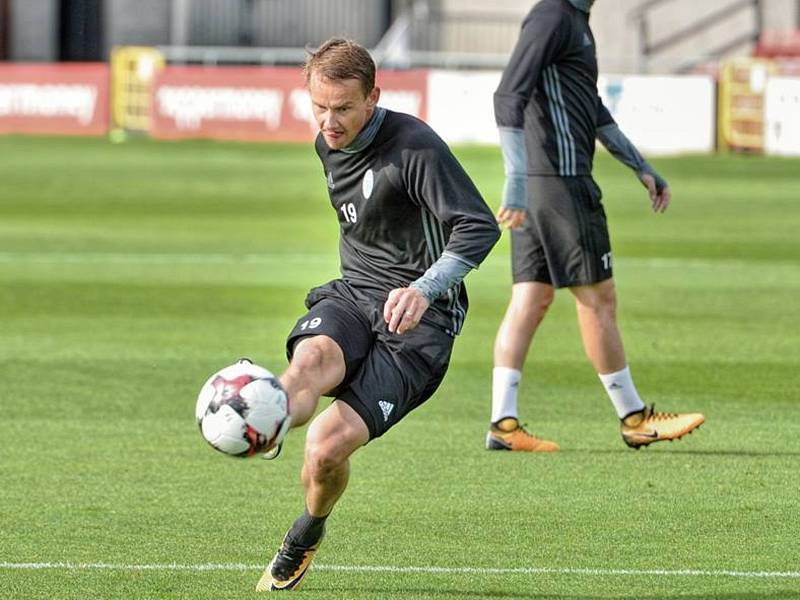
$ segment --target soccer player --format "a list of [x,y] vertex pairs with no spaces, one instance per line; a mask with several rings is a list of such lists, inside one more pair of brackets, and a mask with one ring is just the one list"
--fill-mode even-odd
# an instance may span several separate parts
[[511,229],[513,285],[510,303],[495,339],[491,423],[486,440],[487,450],[535,451],[558,451],[558,444],[535,437],[519,424],[517,399],[522,370],[533,336],[554,298],[555,288],[568,288],[575,297],[579,326],[586,354],[598,374],[620,421],[622,438],[627,445],[636,449],[654,442],[680,438],[705,422],[702,414],[675,414],[659,412],[643,403],[632,380],[616,320],[616,295],[612,272],[612,254],[600,190],[591,176],[596,137],[617,159],[631,168],[647,190],[653,211],[663,214],[671,201],[667,182],[659,176],[620,130],[598,96],[597,81],[598,71],[594,38],[588,23],[592,0],[540,0],[523,20],[521,33],[494,97],[495,117],[499,129],[506,176],[498,222]]
[[294,522],[256,587],[257,591],[298,589],[323,538],[325,522],[348,483],[350,455],[370,441],[384,434],[434,393],[446,373],[455,336],[462,329],[468,301],[462,278],[483,260],[500,236],[495,217],[445,143],[421,120],[377,106],[381,90],[375,85],[375,66],[367,50],[350,40],[331,39],[310,55],[304,68],[314,114],[320,130],[316,142],[333,211],[339,221],[341,278],[311,290],[306,299],[307,313],[298,320],[286,343],[291,364],[279,379],[287,392],[293,427],[309,422],[322,395],[335,398],[312,422],[307,431],[302,478],[305,490],[305,512]]

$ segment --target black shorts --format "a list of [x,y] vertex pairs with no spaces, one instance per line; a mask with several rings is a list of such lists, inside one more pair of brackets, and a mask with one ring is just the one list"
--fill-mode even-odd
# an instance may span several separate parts
[[332,338],[343,351],[346,368],[344,379],[337,388],[326,394],[346,403],[358,413],[367,425],[371,439],[381,436],[406,415],[431,397],[440,384],[447,370],[454,340],[449,334],[431,324],[422,322],[415,328],[400,335],[390,333],[383,318],[383,302],[361,295],[343,280],[334,280],[309,292],[305,302],[309,312],[299,319],[287,338],[287,355],[290,360],[296,343],[305,336],[324,335]]
[[529,176],[528,181],[528,201],[527,218],[522,226],[512,231],[512,267],[514,283],[534,281],[550,284],[557,288],[594,284],[612,278],[611,250],[605,212],[601,202],[601,191],[591,177]]

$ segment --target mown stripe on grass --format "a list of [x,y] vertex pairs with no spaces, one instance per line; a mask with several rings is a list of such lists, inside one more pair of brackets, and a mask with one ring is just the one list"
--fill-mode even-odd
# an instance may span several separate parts
[[[330,253],[249,253],[245,254],[223,253],[175,253],[119,252],[8,252],[0,252],[0,264],[56,264],[60,265],[123,264],[161,265],[200,264],[284,264],[288,262],[308,264],[329,264],[334,255]],[[748,267],[763,268],[763,262],[726,258],[714,259],[694,257],[623,257],[618,260],[626,265],[671,268],[677,267],[708,268],[743,268]],[[772,260],[769,268],[784,267],[794,271],[800,268],[796,262],[789,260]]]

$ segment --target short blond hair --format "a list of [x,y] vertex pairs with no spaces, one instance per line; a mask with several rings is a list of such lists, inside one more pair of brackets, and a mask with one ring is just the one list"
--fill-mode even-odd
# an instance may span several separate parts
[[315,50],[307,50],[308,54],[303,70],[307,84],[314,73],[331,80],[337,80],[358,79],[366,96],[375,88],[375,78],[376,66],[370,54],[364,47],[354,41],[341,38],[331,38]]

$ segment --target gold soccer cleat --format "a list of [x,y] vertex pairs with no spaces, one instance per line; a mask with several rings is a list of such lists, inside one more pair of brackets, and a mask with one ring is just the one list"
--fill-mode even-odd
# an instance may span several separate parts
[[705,419],[704,414],[694,413],[681,414],[656,412],[654,404],[640,412],[628,416],[621,422],[621,434],[624,441],[629,447],[637,449],[659,441],[679,439],[686,434],[690,433],[704,423]]
[[273,591],[284,591],[299,590],[302,584],[321,542],[317,543],[310,547],[304,547],[294,544],[287,534],[281,547],[265,570],[256,587],[256,592]]
[[502,450],[522,452],[554,452],[559,450],[559,445],[554,442],[541,439],[531,434],[513,417],[508,417],[492,424],[486,438],[486,450]]

